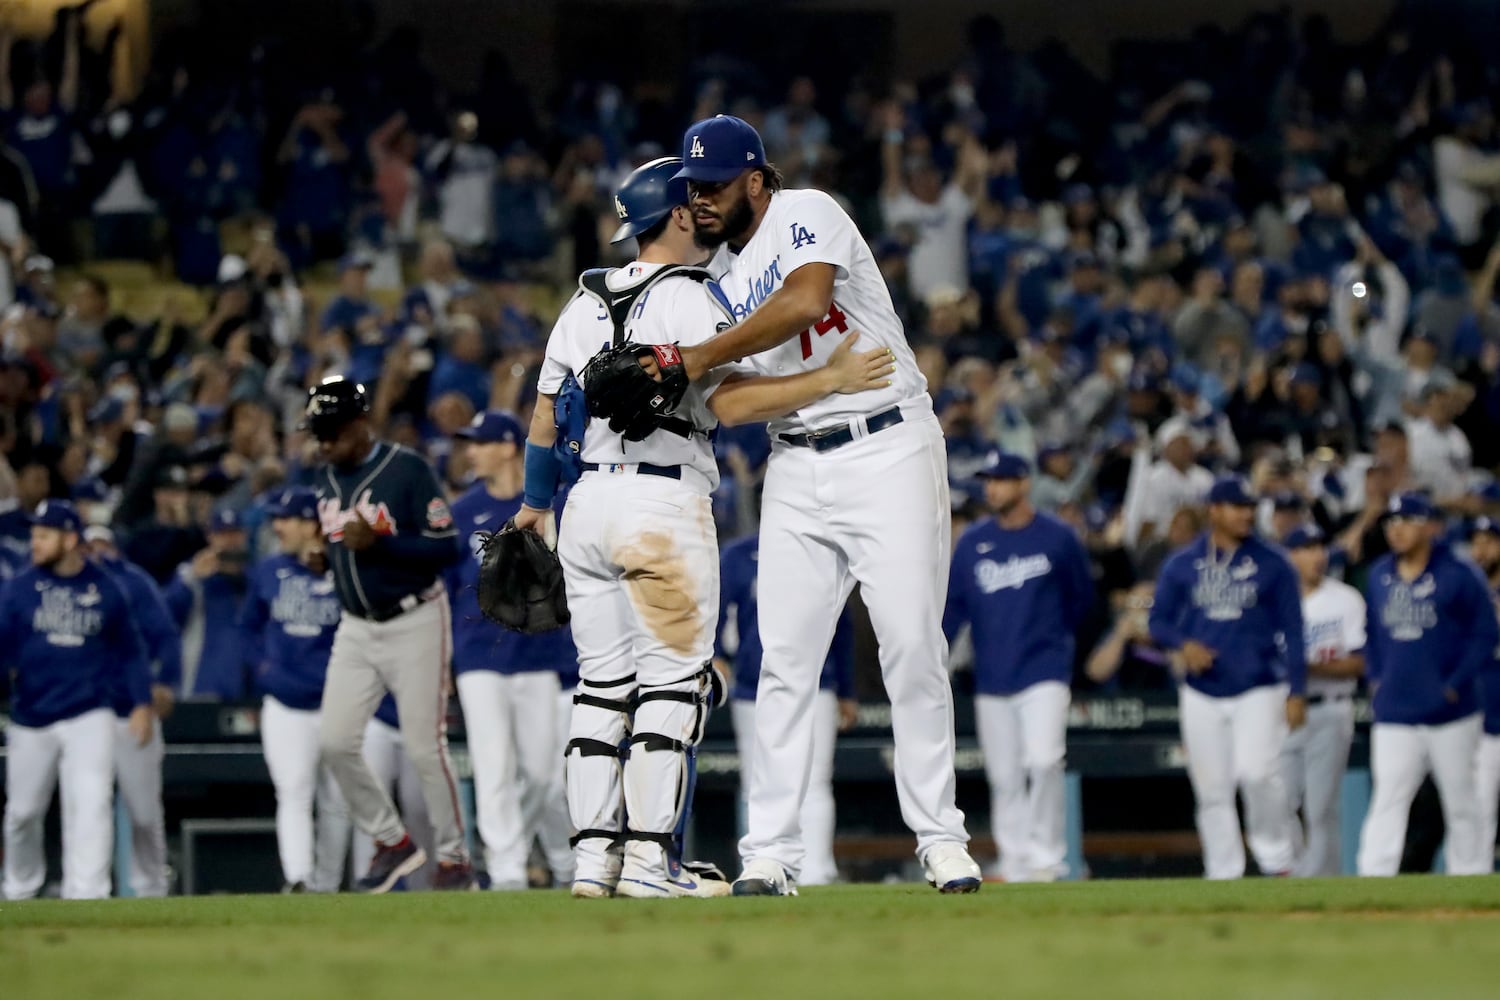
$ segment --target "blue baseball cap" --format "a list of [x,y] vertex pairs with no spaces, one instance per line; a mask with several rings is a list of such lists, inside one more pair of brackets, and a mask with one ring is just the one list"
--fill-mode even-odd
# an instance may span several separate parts
[[1279,511],[1302,510],[1307,506],[1306,500],[1296,492],[1290,489],[1277,491],[1272,497],[1274,509]]
[[1247,481],[1240,475],[1228,475],[1217,478],[1208,493],[1207,502],[1211,504],[1227,504],[1237,506],[1254,506],[1257,501]]
[[980,479],[1021,479],[1031,477],[1032,471],[1030,463],[1023,456],[1002,452],[992,452],[986,464],[976,475]]
[[507,442],[519,444],[524,438],[524,433],[520,424],[514,415],[507,411],[485,411],[475,416],[469,426],[461,428],[454,436],[481,444]]
[[293,487],[280,492],[267,507],[272,518],[291,518],[318,521],[316,492],[304,487]]
[[1392,498],[1388,507],[1388,512],[1392,517],[1417,520],[1432,520],[1438,516],[1437,511],[1431,501],[1426,495],[1416,492],[1404,492]]
[[1326,535],[1316,524],[1308,523],[1293,528],[1286,536],[1282,544],[1287,550],[1326,545]]
[[682,146],[683,167],[674,175],[674,179],[719,183],[734,179],[748,169],[766,164],[766,158],[762,139],[754,127],[742,119],[731,115],[719,115],[695,123],[685,131]]
[[82,520],[74,505],[70,501],[49,499],[41,502],[31,514],[29,520],[32,525],[56,529],[68,532],[77,532],[81,530]]
[[214,511],[210,519],[209,532],[238,531],[244,527],[239,513],[231,508],[221,508]]
[[1489,534],[1500,538],[1500,520],[1487,516],[1479,516],[1473,521],[1470,532],[1471,536],[1479,534]]

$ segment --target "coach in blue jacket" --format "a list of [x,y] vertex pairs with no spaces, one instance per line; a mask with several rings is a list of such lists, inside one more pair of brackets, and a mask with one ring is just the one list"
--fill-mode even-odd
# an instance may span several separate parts
[[1050,881],[1066,876],[1064,756],[1076,630],[1092,606],[1095,592],[1087,552],[1071,526],[1034,508],[1030,498],[1032,467],[1022,456],[995,454],[978,474],[984,482],[986,501],[994,516],[975,523],[959,538],[951,567],[944,629],[950,642],[966,621],[973,629],[976,722],[991,794],[991,827],[999,849],[999,874],[1007,881]]
[[1235,799],[1237,786],[1244,796],[1248,840],[1262,874],[1281,874],[1290,871],[1294,858],[1290,810],[1277,763],[1289,728],[1299,728],[1305,720],[1306,666],[1300,592],[1296,573],[1282,552],[1253,535],[1256,498],[1240,476],[1218,478],[1209,492],[1209,531],[1169,557],[1160,574],[1149,626],[1153,640],[1176,653],[1187,675],[1180,689],[1181,724],[1207,878],[1230,879],[1244,875],[1245,857]]
[[1476,567],[1439,542],[1443,520],[1430,501],[1422,494],[1406,493],[1393,498],[1385,530],[1391,552],[1372,565],[1367,584],[1367,674],[1373,694],[1374,723],[1371,740],[1372,802],[1362,830],[1357,869],[1360,875],[1396,875],[1403,849],[1410,806],[1424,778],[1430,771],[1439,791],[1447,833],[1445,857],[1449,874],[1483,874],[1493,867],[1493,846],[1481,843],[1475,768],[1482,718],[1477,684],[1500,638],[1488,588]]

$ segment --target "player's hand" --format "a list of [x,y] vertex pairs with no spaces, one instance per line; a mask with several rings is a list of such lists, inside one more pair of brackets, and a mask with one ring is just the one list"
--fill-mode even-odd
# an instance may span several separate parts
[[204,580],[220,571],[218,552],[211,548],[205,548],[193,557],[190,566],[190,571],[197,580]]
[[850,730],[856,724],[858,715],[858,702],[854,699],[839,699],[838,704],[838,730],[842,732]]
[[1286,719],[1290,730],[1295,731],[1301,728],[1306,723],[1307,703],[1306,698],[1301,695],[1289,695],[1286,704]]
[[312,572],[317,575],[322,575],[328,571],[328,565],[326,551],[323,540],[319,538],[308,543],[298,554],[299,560]]
[[175,706],[175,696],[171,688],[165,685],[153,684],[151,689],[153,708],[157,717],[164,720],[170,716]]
[[342,539],[344,546],[351,551],[358,552],[366,550],[374,544],[377,536],[373,528],[364,517],[362,512],[356,511],[355,518],[344,525]]
[[861,334],[856,330],[838,344],[826,363],[825,368],[831,381],[833,392],[847,394],[888,387],[890,383],[890,376],[895,370],[894,354],[887,348],[880,348],[866,352],[854,353],[852,347]]
[[133,709],[128,719],[128,729],[136,741],[138,746],[145,746],[150,742],[154,729],[155,714],[151,705],[141,705]]
[[518,528],[540,535],[550,548],[556,548],[556,521],[552,509],[541,510],[523,504],[515,516],[515,523]]
[[1180,652],[1185,668],[1191,674],[1201,674],[1212,668],[1216,654],[1214,650],[1195,640],[1189,640],[1182,645]]

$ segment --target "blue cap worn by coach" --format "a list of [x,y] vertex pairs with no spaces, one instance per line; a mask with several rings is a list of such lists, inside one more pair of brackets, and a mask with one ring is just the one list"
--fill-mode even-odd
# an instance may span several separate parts
[[678,175],[684,161],[675,157],[661,157],[636,168],[624,181],[615,194],[614,205],[620,225],[611,238],[611,243],[619,243],[645,232],[670,213],[674,207],[687,205],[689,200],[686,180]]
[[1315,524],[1303,524],[1294,528],[1288,533],[1283,541],[1283,545],[1286,549],[1291,550],[1309,547],[1321,546],[1326,543],[1326,537],[1323,531]]
[[516,417],[507,411],[487,411],[477,415],[468,426],[458,430],[454,436],[479,444],[498,443],[506,442],[520,444],[525,436],[520,424]]
[[682,159],[685,166],[674,176],[684,180],[717,183],[733,180],[746,170],[767,163],[762,140],[755,128],[741,118],[728,115],[719,115],[695,123],[684,133]]
[[311,489],[300,487],[294,487],[281,492],[269,506],[272,518],[284,518],[318,521],[316,493]]
[[1388,507],[1388,513],[1393,517],[1414,520],[1432,520],[1438,516],[1436,509],[1429,498],[1423,494],[1415,492],[1404,492],[1392,498]]
[[243,530],[243,524],[237,511],[229,508],[222,508],[213,512],[210,519],[209,532],[226,532]]
[[1489,534],[1500,538],[1500,521],[1488,516],[1479,516],[1472,522],[1470,535]]
[[1237,506],[1254,506],[1257,502],[1246,480],[1242,476],[1231,475],[1219,477],[1213,484],[1206,499],[1209,504],[1227,504]]
[[1023,479],[1031,476],[1031,465],[1023,456],[1001,452],[991,454],[985,467],[976,474],[979,478],[992,479]]
[[73,504],[64,500],[49,500],[41,502],[30,516],[29,520],[32,525],[56,529],[67,532],[77,532],[81,530],[81,518]]

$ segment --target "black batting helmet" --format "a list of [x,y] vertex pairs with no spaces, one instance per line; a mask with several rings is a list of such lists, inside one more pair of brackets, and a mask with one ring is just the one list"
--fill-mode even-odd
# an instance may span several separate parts
[[341,376],[329,376],[311,389],[299,429],[309,430],[319,441],[333,439],[343,427],[369,412],[370,407],[366,390],[362,384]]

